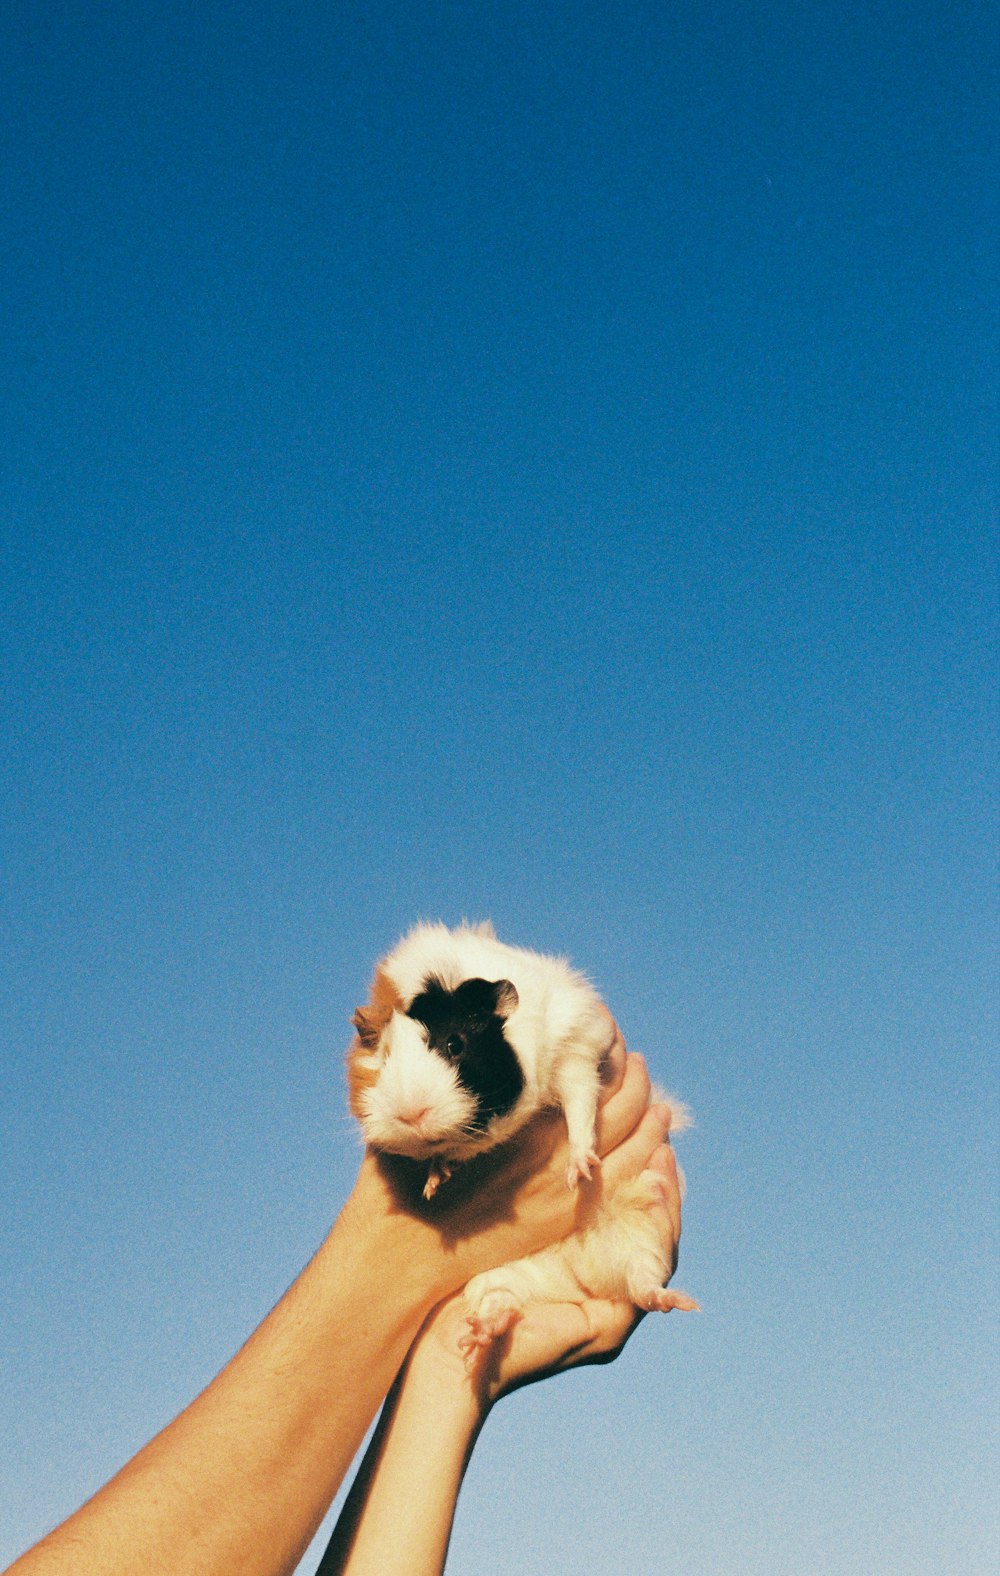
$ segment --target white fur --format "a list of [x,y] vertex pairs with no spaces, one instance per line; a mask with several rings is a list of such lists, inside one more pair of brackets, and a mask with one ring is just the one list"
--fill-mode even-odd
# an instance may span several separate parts
[[[439,923],[416,925],[380,965],[408,1007],[432,974],[449,990],[469,978],[510,979],[518,993],[518,1005],[505,1021],[504,1031],[524,1074],[525,1087],[513,1111],[491,1123],[486,1134],[472,1139],[456,1125],[450,1142],[445,1133],[445,1111],[441,1111],[439,1152],[447,1159],[463,1159],[513,1135],[542,1107],[557,1106],[566,1114],[572,1165],[578,1175],[589,1175],[602,1060],[609,1047],[609,1019],[594,988],[565,960],[500,943],[489,925],[462,925],[452,930]],[[364,1124],[369,1141],[387,1147],[368,1126]],[[380,1048],[384,1061],[388,1047],[385,1034]],[[440,1061],[428,1050],[427,1061]]]
[[[368,1141],[378,1148],[416,1158],[433,1156],[475,1117],[475,1099],[460,1085],[455,1069],[428,1049],[425,1027],[396,1011],[383,1034],[374,1060],[381,1065],[379,1080],[361,1095],[362,1124]],[[420,1111],[427,1114],[414,1125]]]
[[465,1298],[471,1334],[466,1340],[470,1348],[482,1346],[504,1333],[530,1300],[583,1303],[589,1298],[631,1302],[646,1311],[693,1307],[692,1300],[683,1293],[664,1290],[674,1269],[649,1210],[661,1195],[661,1178],[648,1170],[622,1187],[601,1207],[591,1225],[550,1248],[476,1276],[466,1285]]

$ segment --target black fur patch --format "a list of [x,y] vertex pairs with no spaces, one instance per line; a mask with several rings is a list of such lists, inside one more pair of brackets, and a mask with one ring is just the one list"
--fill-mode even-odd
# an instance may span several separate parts
[[453,990],[446,989],[439,979],[429,975],[422,990],[407,1010],[407,1015],[427,1027],[430,1047],[456,1066],[460,1082],[476,1100],[477,1110],[474,1126],[485,1129],[491,1119],[511,1111],[526,1083],[515,1054],[504,1034],[502,1023],[516,1002],[516,993],[507,981],[466,980]]

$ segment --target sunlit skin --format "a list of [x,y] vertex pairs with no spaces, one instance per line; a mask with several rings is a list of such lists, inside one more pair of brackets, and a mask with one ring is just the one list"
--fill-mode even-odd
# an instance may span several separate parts
[[[497,1400],[512,1391],[577,1365],[609,1362],[619,1354],[643,1315],[631,1304],[591,1299],[578,1303],[535,1302],[469,1374],[458,1348],[465,1328],[465,1303],[461,1295],[449,1298],[429,1315],[395,1385],[316,1576],[378,1576],[387,1571],[406,1571],[408,1576],[436,1576],[443,1570],[459,1489],[478,1434]],[[674,1261],[680,1236],[681,1204],[675,1160],[669,1144],[659,1142],[644,1164],[662,1178],[660,1201],[650,1207],[666,1245],[672,1245]],[[679,1307],[695,1309],[694,1301],[680,1294]]]
[[[595,1183],[572,1193],[566,1186],[565,1124],[555,1115],[534,1122],[516,1143],[461,1170],[433,1206],[424,1205],[414,1168],[366,1154],[348,1201],[317,1253],[238,1353],[192,1403],[118,1472],[92,1499],[10,1567],[11,1576],[201,1576],[292,1576],[428,1314],[481,1270],[559,1240],[588,1216],[597,1193],[639,1173],[664,1142],[669,1113],[649,1106],[650,1082],[642,1058],[627,1055],[617,1034],[598,1124],[598,1148],[604,1162]],[[517,1362],[528,1361],[527,1341],[538,1340],[556,1366],[623,1339],[634,1313],[589,1309],[592,1332],[580,1346],[581,1325],[568,1329],[561,1358],[555,1328],[513,1335],[499,1383],[513,1383]],[[457,1315],[448,1305],[420,1344],[420,1369],[444,1351],[446,1323]]]

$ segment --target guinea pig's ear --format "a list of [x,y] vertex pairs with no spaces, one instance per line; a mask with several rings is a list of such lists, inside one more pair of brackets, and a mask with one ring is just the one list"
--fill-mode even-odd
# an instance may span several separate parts
[[493,987],[495,994],[495,1012],[498,1017],[505,1019],[510,1016],[520,1003],[518,993],[512,982],[508,980],[500,980],[495,983]]
[[359,1040],[366,1049],[374,1049],[378,1042],[385,1019],[385,1015],[369,1007],[362,1006],[357,1008],[351,1020],[357,1031]]

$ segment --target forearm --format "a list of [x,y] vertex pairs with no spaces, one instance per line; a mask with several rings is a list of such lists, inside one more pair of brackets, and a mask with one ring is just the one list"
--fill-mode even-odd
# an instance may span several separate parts
[[[407,1576],[438,1576],[444,1567],[458,1493],[476,1438],[491,1408],[504,1393],[579,1363],[607,1361],[619,1351],[640,1318],[632,1304],[578,1295],[575,1301],[530,1300],[502,1347],[466,1366],[461,1355],[462,1335],[467,1329],[465,1297],[450,1297],[427,1319],[387,1400],[383,1413],[316,1576],[383,1576],[384,1572],[406,1571]],[[680,1231],[680,1198],[672,1152],[662,1141],[669,1120],[658,1107],[649,1113],[622,1152],[631,1151],[624,1175],[653,1171],[662,1179],[662,1193],[650,1198],[648,1210],[666,1245],[675,1250]],[[676,1305],[694,1306],[689,1298]]]
[[406,1217],[383,1217],[360,1228],[347,1211],[306,1269],[237,1355],[202,1394],[79,1511],[11,1567],[11,1576],[113,1576],[140,1570],[152,1576],[284,1576],[295,1567],[320,1522],[428,1308],[440,1291],[440,1276],[432,1245]]
[[[482,1270],[564,1236],[576,1222],[580,1200],[566,1188],[555,1119],[537,1122],[485,1172],[457,1180],[443,1208],[428,1210],[400,1172],[366,1155],[350,1199],[322,1249],[235,1358],[195,1401],[76,1513],[10,1568],[10,1576],[127,1576],[289,1576],[309,1543],[422,1321],[432,1307]],[[631,1058],[600,1119],[602,1152],[622,1153],[648,1101],[648,1077],[639,1059]],[[615,1155],[609,1155],[605,1176],[614,1169]]]
[[395,1383],[316,1576],[384,1576],[384,1572],[406,1571],[408,1576],[438,1576],[444,1567],[460,1485],[486,1411],[466,1374],[436,1373],[418,1360],[411,1359]]

